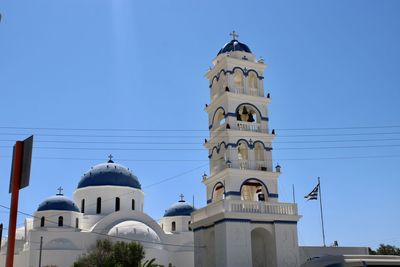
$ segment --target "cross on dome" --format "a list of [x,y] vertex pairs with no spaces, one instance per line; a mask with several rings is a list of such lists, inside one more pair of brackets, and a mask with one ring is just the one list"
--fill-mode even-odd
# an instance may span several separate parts
[[108,159],[109,157],[108,163],[113,163],[112,157],[113,158],[112,154],[110,154],[109,156],[108,154]]
[[62,196],[63,194],[62,195],[63,188],[60,186],[57,190],[60,192],[56,195],[58,195]]
[[185,200],[184,199],[184,195],[182,194],[181,193],[179,197],[181,198],[180,201],[180,202],[184,202]]
[[234,30],[229,34],[232,38],[232,40],[237,40],[237,36],[238,38],[239,36]]

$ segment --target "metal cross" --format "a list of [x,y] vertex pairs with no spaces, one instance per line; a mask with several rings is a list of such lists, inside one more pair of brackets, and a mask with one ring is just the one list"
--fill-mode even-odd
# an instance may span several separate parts
[[60,186],[57,190],[59,191],[58,195],[62,195],[63,188]]
[[182,194],[180,194],[181,201],[184,201],[184,195]]
[[231,36],[233,40],[237,40],[235,39],[238,37],[240,36],[233,30],[229,35]]
[[111,162],[113,157],[111,153],[108,157]]

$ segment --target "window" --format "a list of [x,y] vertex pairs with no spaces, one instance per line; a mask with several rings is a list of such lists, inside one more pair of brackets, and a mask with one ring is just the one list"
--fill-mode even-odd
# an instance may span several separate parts
[[120,199],[121,198],[117,197],[115,203],[115,211],[119,211],[120,209]]
[[176,224],[174,220],[172,223],[171,231],[176,231]]
[[45,225],[45,217],[43,216],[42,218],[41,216],[40,227],[44,227]]
[[99,214],[101,213],[101,198],[99,197],[98,196],[97,201],[96,213]]
[[75,220],[75,228],[79,228],[79,220],[77,217]]
[[85,211],[85,199],[82,199],[81,204],[81,212],[84,213]]
[[60,216],[58,218],[58,226],[61,227],[63,226],[63,218],[64,217]]
[[132,210],[135,210],[135,201],[136,200],[132,199]]
[[191,229],[191,225],[190,227],[191,222],[189,220],[188,222],[188,229],[190,232]]

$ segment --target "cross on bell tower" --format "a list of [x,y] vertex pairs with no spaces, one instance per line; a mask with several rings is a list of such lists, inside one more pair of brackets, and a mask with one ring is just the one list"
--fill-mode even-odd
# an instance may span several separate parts
[[239,36],[234,30],[229,34],[232,38],[232,40],[237,40],[237,36],[238,38]]
[[109,154],[108,157],[109,158],[108,163],[114,163],[112,159],[113,158],[112,154]]
[[63,188],[60,186],[57,190],[59,191],[57,195],[63,196],[61,195],[63,195],[62,190],[63,192]]

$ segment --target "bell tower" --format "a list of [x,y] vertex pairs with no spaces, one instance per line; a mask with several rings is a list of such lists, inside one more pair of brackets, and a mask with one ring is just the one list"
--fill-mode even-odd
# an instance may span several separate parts
[[267,66],[262,59],[257,59],[248,46],[238,41],[238,36],[234,31],[230,34],[232,38],[219,52],[213,62],[213,67],[205,75],[209,81],[210,95],[210,104],[204,109],[208,113],[210,137],[203,145],[207,148],[210,165],[210,176],[203,175],[203,182],[206,187],[207,197],[207,206],[191,214],[195,240],[195,266],[299,266],[299,257],[297,235],[297,222],[299,218],[296,204],[280,203],[278,197],[278,178],[280,174],[280,165],[273,169],[272,156],[272,142],[275,136],[274,130],[270,131],[268,108],[270,101],[270,94],[265,94],[263,73]]

